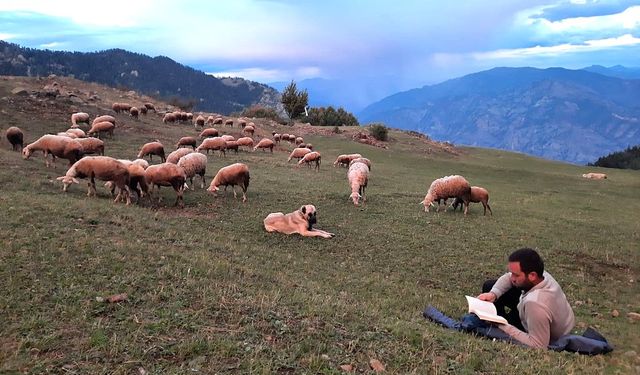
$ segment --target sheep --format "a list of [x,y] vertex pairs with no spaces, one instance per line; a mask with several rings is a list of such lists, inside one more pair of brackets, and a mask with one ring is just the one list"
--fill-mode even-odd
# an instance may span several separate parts
[[303,144],[307,147],[305,148],[308,148],[313,151],[314,149],[312,144],[310,143],[307,143]]
[[176,145],[176,148],[179,148],[183,146],[191,147],[195,150],[197,142],[196,138],[195,137],[187,136],[188,137],[184,137],[180,138]]
[[125,112],[129,112],[132,106],[130,104],[126,103],[121,103],[115,102],[117,103],[113,103],[112,108],[116,113]]
[[101,122],[110,122],[114,124],[115,125],[116,124],[116,120],[113,116],[109,115],[102,115],[97,117],[93,120],[92,125]]
[[75,135],[77,139],[78,138],[84,138],[86,137],[86,133],[82,130],[78,128],[71,128],[67,130],[66,133]]
[[267,138],[263,138],[263,139],[259,141],[257,145],[254,147],[253,151],[255,151],[259,148],[263,149],[263,151],[268,148],[269,150],[270,148],[271,153],[273,153],[274,143],[275,142]]
[[[468,206],[470,199],[471,187],[467,180],[463,177],[458,175],[452,175],[437,179],[432,182],[424,199],[420,203],[424,205],[425,212],[429,212],[429,207],[432,203],[441,199],[456,198],[460,198],[464,204],[464,214],[467,215],[468,211]],[[438,205],[437,212],[440,210],[440,205]]]
[[28,159],[34,151],[43,151],[46,166],[49,167],[48,155],[52,154],[52,163],[55,169],[55,161],[56,157],[67,159],[71,165],[80,159],[83,155],[83,149],[81,144],[77,141],[68,137],[48,134],[39,138],[39,139],[23,148],[22,155],[24,159]]
[[166,161],[168,163],[177,164],[179,160],[179,159],[188,154],[194,152],[194,150],[187,148],[180,148],[172,152],[167,156]]
[[87,138],[77,138],[76,141],[80,143],[82,147],[83,155],[92,154],[97,154],[104,155],[104,143],[102,140],[92,137]]
[[140,118],[139,117],[140,111],[137,107],[131,107],[129,110],[129,112],[130,116],[136,119]]
[[334,167],[339,166],[343,166],[348,168],[349,165],[352,160],[363,157],[361,156],[363,155],[355,153],[357,154],[343,154],[339,155],[333,164]]
[[166,113],[163,118],[162,122],[165,123],[174,123],[178,120],[177,116],[173,113]]
[[148,103],[144,103],[144,107],[148,109],[146,110],[154,110],[152,111],[156,112],[156,109],[153,103],[147,102]]
[[148,109],[146,107],[142,106],[140,108],[140,112],[141,114],[146,116],[148,112]]
[[248,125],[243,128],[243,133],[244,133],[250,136],[253,136],[255,131],[255,128],[252,126],[251,126]]
[[291,162],[291,159],[296,158],[298,161],[302,158],[307,154],[311,152],[311,150],[307,148],[295,148],[291,153],[288,158],[287,162]]
[[350,165],[349,169],[347,173],[347,177],[351,188],[351,193],[350,198],[353,202],[355,206],[359,206],[360,198],[363,202],[366,201],[365,190],[367,186],[370,171],[368,166],[362,162],[357,162]]
[[[127,167],[129,174],[129,190],[136,193],[138,202],[144,195],[150,194],[146,181],[145,172],[146,167],[148,167],[148,163],[145,165],[138,162],[144,159],[136,159],[136,161],[132,161],[123,159],[118,159],[117,161],[121,162]],[[114,193],[117,186],[114,181],[107,181],[104,186],[110,190],[112,197]]]
[[309,168],[311,167],[311,163],[315,163],[315,168],[318,172],[320,167],[321,161],[321,156],[319,152],[313,151],[306,154],[300,159],[298,163],[298,167],[304,163],[306,163]]
[[194,152],[188,154],[184,156],[178,161],[177,165],[183,168],[185,172],[186,176],[190,181],[193,187],[193,176],[198,175],[202,178],[201,187],[203,190],[205,186],[205,177],[207,162],[207,156],[200,153]]
[[225,126],[228,126],[233,127],[234,122],[233,119],[227,119],[224,123]]
[[211,138],[207,138],[197,147],[195,151],[198,152],[205,149],[208,155],[209,150],[216,150],[220,151],[221,155],[226,156],[226,141],[221,137],[215,137]]
[[272,132],[273,139],[276,144],[278,144],[279,143],[281,139],[281,135],[275,132]]
[[[153,189],[153,186],[157,186],[159,191],[159,186],[171,186],[176,193],[177,197],[174,205],[179,205],[184,208],[184,201],[183,197],[184,187],[186,180],[186,174],[183,168],[175,164],[169,163],[161,163],[163,164],[151,165],[145,171],[145,178],[147,185],[151,186],[149,195],[151,198],[151,193]],[[160,202],[161,198],[160,196],[158,201]]]
[[202,115],[198,115],[194,122],[194,126],[197,130],[198,126],[203,127],[204,127],[205,123],[205,119]]
[[97,134],[99,139],[101,133],[105,133],[110,135],[110,137],[113,137],[113,133],[115,128],[115,126],[112,122],[104,121],[102,122],[94,123],[91,127],[91,128],[87,133],[87,135],[92,136],[93,134]]
[[76,139],[77,137],[75,134],[71,133],[64,132],[60,132],[55,134],[58,136],[61,136],[69,138]]
[[208,116],[205,123],[206,125],[211,126],[213,125],[215,118],[212,116]]
[[371,171],[372,167],[371,162],[370,160],[366,158],[361,157],[359,158],[352,159],[349,163],[349,167],[350,166],[355,163],[360,162],[364,163],[368,166],[370,171]]
[[234,141],[226,141],[226,150],[234,150],[237,155],[238,151],[239,145],[237,141],[233,140]]
[[24,146],[24,135],[21,129],[17,127],[13,126],[7,129],[5,133],[7,139],[11,145],[13,151],[17,151],[19,146],[21,152]]
[[248,147],[249,151],[254,145],[254,142],[252,138],[248,137],[242,137],[237,140],[238,147],[239,146],[244,146]]
[[208,191],[217,195],[220,186],[225,185],[225,192],[228,185],[232,186],[235,198],[237,199],[237,195],[234,187],[239,184],[243,192],[243,202],[246,202],[246,192],[249,185],[250,175],[247,165],[242,163],[236,163],[222,168],[217,172],[208,189]]
[[138,154],[136,158],[142,158],[148,154],[152,161],[152,155],[156,155],[160,157],[163,163],[166,161],[164,149],[163,145],[160,141],[156,140],[157,141],[147,143],[143,145]]
[[217,125],[218,124],[222,125],[223,123],[223,119],[221,117],[217,117],[213,122],[213,125]]
[[300,145],[300,144],[304,143],[304,141],[303,137],[296,137],[295,139],[295,143],[296,145]]
[[211,137],[217,137],[219,136],[219,132],[217,129],[213,128],[205,128],[199,135],[199,136],[201,139]]
[[[492,216],[492,211],[488,203],[489,199],[489,195],[488,191],[484,188],[476,186],[471,186],[470,197],[470,202],[475,203],[482,203],[484,210],[485,217],[488,208],[490,213]],[[456,197],[451,205],[454,211],[456,211],[458,207],[462,205],[463,203],[462,199]]]
[[90,117],[88,113],[82,112],[76,112],[78,113],[73,113],[71,116],[71,121],[72,125],[78,125],[78,123],[85,123],[89,126],[89,119]]
[[242,119],[240,119],[238,120],[240,127],[244,129],[247,125],[247,124],[246,120]]
[[583,178],[592,179],[596,179],[598,180],[603,179],[607,179],[607,175],[603,173],[599,173],[592,172],[581,175]]
[[74,183],[79,183],[78,178],[89,178],[88,189],[88,196],[96,195],[95,182],[95,178],[105,181],[112,181],[121,190],[114,201],[117,202],[124,194],[127,206],[131,203],[128,184],[129,185],[130,176],[127,167],[122,163],[113,158],[104,156],[84,157],[73,164],[66,173],[65,176],[58,177],[57,179],[63,182],[63,191],[67,192],[68,186]]
[[291,134],[289,136],[289,142],[291,143],[295,143],[297,137],[295,135]]
[[224,139],[226,141],[235,141],[235,137],[231,135],[226,135],[227,134],[219,136]]
[[190,112],[186,114],[186,120],[189,121],[193,121],[193,117],[194,117],[193,113],[190,113]]
[[136,159],[132,161],[132,163],[140,165],[142,168],[146,170],[149,166],[149,162],[144,159]]

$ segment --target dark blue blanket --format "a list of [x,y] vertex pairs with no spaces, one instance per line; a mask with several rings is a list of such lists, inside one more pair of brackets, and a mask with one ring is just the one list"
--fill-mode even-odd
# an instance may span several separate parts
[[[465,314],[460,321],[455,320],[447,316],[432,306],[428,306],[423,313],[424,317],[447,328],[465,332],[473,333],[480,336],[499,340],[522,346],[524,345],[510,337],[500,329],[481,320],[474,314]],[[590,355],[603,354],[611,352],[613,348],[604,337],[592,328],[588,328],[582,335],[566,335],[553,342],[548,345],[548,349],[556,351],[567,351]]]

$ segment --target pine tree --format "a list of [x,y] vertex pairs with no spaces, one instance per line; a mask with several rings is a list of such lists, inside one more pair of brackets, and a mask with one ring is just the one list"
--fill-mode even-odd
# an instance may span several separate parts
[[291,80],[291,83],[285,88],[283,92],[281,101],[283,105],[286,112],[290,119],[293,119],[297,118],[304,113],[304,109],[308,104],[308,94],[306,90],[302,91],[298,90],[295,82]]

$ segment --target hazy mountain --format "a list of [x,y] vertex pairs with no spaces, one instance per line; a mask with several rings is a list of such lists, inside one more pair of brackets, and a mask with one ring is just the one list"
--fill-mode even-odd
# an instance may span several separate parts
[[619,65],[608,67],[597,65],[593,65],[582,69],[584,70],[604,75],[618,78],[629,79],[640,79],[640,68],[636,67],[634,68],[626,67]]
[[395,94],[365,108],[359,115],[360,123],[383,122],[392,127],[421,131],[436,140],[450,141],[456,144],[495,148],[523,152],[547,158],[582,164],[595,161],[599,157],[640,143],[640,80],[625,80],[583,70],[519,68],[495,68],[437,84]]
[[194,110],[203,110],[227,114],[258,103],[276,108],[280,101],[279,93],[266,85],[238,78],[217,78],[178,63],[165,56],[151,57],[118,49],[89,53],[49,51],[21,47],[15,44],[0,41],[0,74],[20,76],[47,76],[51,74],[74,77],[81,80],[100,83],[115,87],[123,87],[156,97],[165,99],[176,97],[184,101],[192,101],[195,105]]

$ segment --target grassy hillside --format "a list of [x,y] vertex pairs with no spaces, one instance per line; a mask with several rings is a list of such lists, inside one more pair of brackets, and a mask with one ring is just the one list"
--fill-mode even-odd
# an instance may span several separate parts
[[[503,373],[519,367],[530,373],[634,373],[640,369],[638,323],[627,318],[627,312],[639,312],[640,174],[636,171],[606,170],[608,181],[583,180],[580,174],[598,169],[556,163],[517,154],[485,149],[465,149],[458,155],[427,150],[425,143],[404,133],[392,132],[388,150],[356,143],[343,136],[306,135],[325,160],[319,173],[285,162],[290,146],[282,146],[272,154],[260,152],[209,156],[207,184],[220,167],[239,161],[248,164],[252,175],[246,204],[229,194],[216,198],[199,189],[185,193],[185,209],[172,208],[175,197],[170,189],[162,188],[162,204],[115,205],[100,186],[98,198],[86,198],[86,184],[72,186],[66,195],[55,178],[67,171],[60,160],[58,169],[46,168],[39,154],[26,161],[3,140],[0,149],[0,278],[3,286],[0,301],[0,372],[122,374],[145,373],[341,373],[339,365],[352,364],[358,373],[370,373],[369,360],[384,362],[387,373]],[[483,280],[503,274],[509,252],[523,246],[538,248],[575,309],[578,331],[594,325],[617,349],[609,355],[593,357],[525,349],[446,330],[423,319],[420,311],[429,303],[456,318],[466,312],[465,294],[477,295]],[[29,142],[46,132],[66,130],[71,107],[51,101],[39,102],[9,95],[13,82],[0,81],[0,110],[4,118],[3,129],[16,124],[25,130]],[[482,216],[482,205],[473,205],[467,218],[459,212],[423,213],[420,204],[432,179],[456,173],[489,190],[494,216]],[[181,136],[197,134],[191,125],[164,125],[157,114],[135,121],[121,115],[114,139],[106,139],[107,155],[132,159],[142,144],[157,138],[168,148]],[[261,222],[269,212],[290,212],[309,202],[318,208],[318,228],[337,233],[331,240],[265,233]],[[374,162],[365,206],[355,208],[350,201],[345,169],[330,166],[339,153],[360,152]],[[256,120],[262,135],[275,130],[294,133],[303,131]],[[112,304],[97,301],[95,297],[127,292],[128,302]],[[98,104],[77,107],[93,114],[106,113]]]

